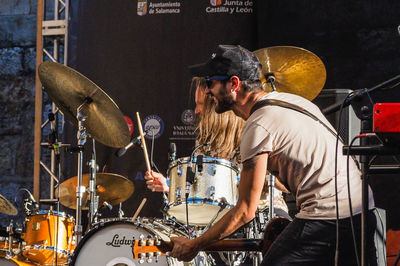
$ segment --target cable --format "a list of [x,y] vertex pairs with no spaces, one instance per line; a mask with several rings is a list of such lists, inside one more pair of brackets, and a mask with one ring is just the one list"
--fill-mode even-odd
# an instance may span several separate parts
[[335,168],[334,166],[335,172],[335,178],[334,176],[335,182],[335,195],[336,215],[336,236],[335,257],[335,266],[338,266],[339,252],[339,214],[338,193],[338,186],[337,182],[338,176],[337,178],[338,164],[338,151],[339,141],[340,137],[339,134],[341,127],[341,122],[342,112],[345,104],[348,98],[352,96],[353,92],[350,92],[345,98],[340,106],[339,117],[338,125],[336,135],[335,156]]
[[360,266],[360,262],[359,257],[356,240],[354,227],[353,218],[353,214],[351,198],[350,185],[350,178],[349,165],[350,151],[351,147],[356,139],[360,138],[360,135],[354,137],[351,142],[347,151],[347,179],[348,197],[349,205],[350,217],[350,221],[352,234],[353,242],[355,253],[357,264],[359,266]]

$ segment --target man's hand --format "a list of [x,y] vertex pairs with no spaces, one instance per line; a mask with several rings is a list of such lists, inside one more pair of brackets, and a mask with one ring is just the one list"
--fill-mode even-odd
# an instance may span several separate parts
[[151,172],[147,171],[146,172],[144,177],[146,181],[147,187],[149,189],[153,191],[162,192],[169,192],[169,188],[167,184],[166,179],[163,175],[157,172],[151,170]]
[[198,253],[199,252],[198,247],[196,243],[196,239],[190,239],[183,237],[172,237],[171,240],[173,244],[173,249],[170,253],[170,256],[177,258],[180,261],[191,261]]

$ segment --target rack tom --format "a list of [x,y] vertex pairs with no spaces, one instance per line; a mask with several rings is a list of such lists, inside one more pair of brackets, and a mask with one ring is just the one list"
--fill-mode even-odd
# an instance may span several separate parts
[[[190,192],[187,200],[188,206],[189,225],[208,225],[216,215],[215,222],[220,218],[231,208],[237,203],[238,191],[239,169],[231,162],[225,159],[202,156],[197,156],[192,158],[192,167],[194,174],[194,182],[190,187]],[[186,223],[186,196],[185,198],[187,183],[187,170],[190,165],[190,161],[189,157],[185,157],[176,160],[171,163],[168,171],[168,175],[170,182],[170,190],[168,198],[169,202],[168,211],[169,215],[176,218],[179,222]]]

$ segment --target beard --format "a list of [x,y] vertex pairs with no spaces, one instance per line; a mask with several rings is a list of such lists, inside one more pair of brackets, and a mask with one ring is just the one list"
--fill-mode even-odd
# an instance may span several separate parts
[[223,96],[222,94],[222,98],[221,100],[217,100],[218,104],[216,105],[215,112],[219,114],[223,113],[232,109],[233,104],[233,100],[232,96],[228,94],[224,94]]

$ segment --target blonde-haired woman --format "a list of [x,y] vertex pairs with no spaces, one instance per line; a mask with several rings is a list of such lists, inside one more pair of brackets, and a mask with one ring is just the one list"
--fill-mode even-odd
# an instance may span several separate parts
[[[205,94],[206,84],[204,78],[193,78],[191,87],[195,89],[195,112],[198,121],[196,129],[196,146],[200,144],[208,143],[210,144],[199,149],[198,152],[204,154],[208,153],[213,157],[224,158],[230,160],[237,160],[236,156],[240,143],[241,130],[245,121],[238,117],[231,111],[220,114],[215,113],[215,104],[213,98]],[[160,173],[153,171],[149,172],[147,171],[145,176],[147,187],[152,190],[158,192],[169,192],[169,187],[165,177]]]

